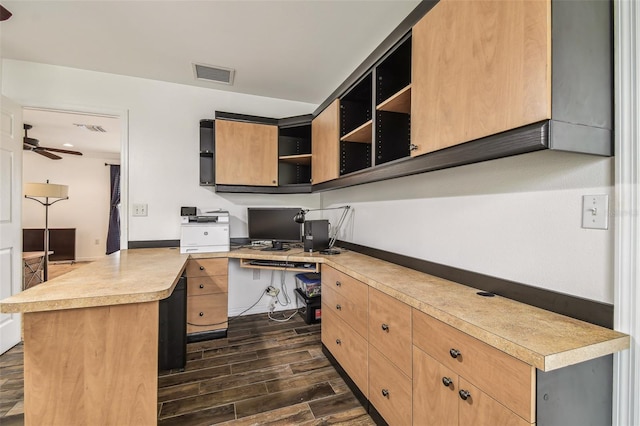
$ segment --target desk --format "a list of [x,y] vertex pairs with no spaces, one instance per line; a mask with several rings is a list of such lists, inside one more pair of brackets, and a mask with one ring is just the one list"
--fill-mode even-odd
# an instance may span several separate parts
[[[30,252],[23,252],[22,256],[24,269],[23,272],[23,285],[22,289],[23,291],[31,287],[43,282],[42,272],[43,270],[45,255],[45,251],[34,251]],[[48,251],[49,255],[53,254],[53,251]]]

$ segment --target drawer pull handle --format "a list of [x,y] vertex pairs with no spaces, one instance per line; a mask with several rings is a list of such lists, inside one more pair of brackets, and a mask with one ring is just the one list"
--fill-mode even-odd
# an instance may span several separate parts
[[336,343],[337,345],[341,345],[341,343],[342,343],[340,339],[336,339]]
[[469,398],[471,398],[471,395],[469,391],[462,389],[459,391],[459,395],[461,399],[466,401]]
[[202,285],[201,283],[199,286],[200,289],[203,289],[204,287],[203,283]]
[[382,330],[386,332],[389,332],[389,328],[388,324],[383,323],[381,326]]
[[449,352],[451,357],[454,358],[458,358],[458,356],[461,356],[461,352],[459,350],[451,348]]
[[451,378],[445,376],[445,377],[442,378],[442,382],[445,387],[450,387],[453,382]]
[[340,281],[336,281],[336,285],[337,287],[341,287],[341,282]]
[[205,269],[204,266],[200,266],[199,268],[201,271]]
[[389,391],[386,389],[382,389],[381,392],[384,397],[388,398],[389,396]]
[[204,316],[204,314],[205,313],[201,312],[199,314],[200,317]]
[[337,310],[341,310],[341,305],[339,304],[337,304],[336,307]]

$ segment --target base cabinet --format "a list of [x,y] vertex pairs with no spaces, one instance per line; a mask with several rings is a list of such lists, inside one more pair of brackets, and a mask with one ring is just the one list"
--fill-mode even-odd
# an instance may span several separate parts
[[437,361],[421,350],[414,346],[413,353],[413,367],[414,371],[413,386],[413,412],[414,424],[436,425],[441,426],[476,425],[502,425],[525,426],[530,424],[463,378]]
[[224,258],[217,259],[192,259],[188,261],[186,270],[187,280],[187,341],[204,340],[208,338],[226,335],[228,314],[228,259]]

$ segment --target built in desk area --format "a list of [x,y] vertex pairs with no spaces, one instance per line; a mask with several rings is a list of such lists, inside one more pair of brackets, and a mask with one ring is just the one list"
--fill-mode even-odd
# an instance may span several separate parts
[[[242,249],[219,253],[183,254],[172,248],[124,250],[18,294],[0,301],[0,311],[4,313],[22,312],[24,327],[25,425],[71,424],[153,425],[157,424],[158,314],[159,301],[170,296],[189,259],[226,258],[240,260],[244,267],[264,267],[249,264],[251,260],[275,260],[317,265],[323,273],[323,285],[345,289],[355,280],[368,295],[368,309],[375,309],[377,301],[396,303],[409,313],[409,325],[413,330],[413,352],[420,350],[419,340],[429,327],[445,328],[465,339],[524,367],[527,385],[533,393],[524,407],[505,405],[528,424],[536,423],[535,400],[536,373],[557,371],[629,348],[630,340],[628,335],[500,297],[481,297],[476,289],[351,251],[332,256],[306,253],[302,251],[270,252]],[[330,314],[327,322],[323,311],[322,334],[323,345],[351,377],[349,359],[340,359],[339,349],[332,348],[331,324],[341,324],[338,314]],[[366,386],[354,375],[353,380],[367,400],[371,401],[386,419],[395,414],[384,408],[385,401],[377,402],[376,376],[369,375]],[[369,330],[369,363],[378,363],[376,342]],[[415,405],[417,376],[415,363],[413,375]],[[393,324],[384,331],[384,336],[394,334]],[[387,390],[386,401],[393,401],[394,393]],[[368,321],[376,327],[376,317],[370,314]],[[411,380],[411,368],[403,374]],[[407,350],[411,351],[411,329],[409,339]],[[485,365],[483,369],[490,370],[496,366]]]

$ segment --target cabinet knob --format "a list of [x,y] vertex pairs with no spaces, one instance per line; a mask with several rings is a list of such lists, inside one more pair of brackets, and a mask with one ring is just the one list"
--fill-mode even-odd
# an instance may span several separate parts
[[381,392],[382,395],[387,398],[389,397],[389,393],[388,389],[382,389]]
[[454,358],[459,358],[457,357],[461,356],[461,352],[459,350],[452,348],[449,352],[451,357]]
[[204,316],[204,314],[205,313],[201,312],[199,314],[200,317]]
[[382,330],[386,332],[389,332],[389,328],[388,324],[383,323],[381,326]]
[[341,287],[341,282],[340,281],[336,281],[336,285],[337,287]]
[[471,398],[471,395],[469,391],[462,389],[459,391],[459,395],[461,399],[466,401],[469,398]]
[[418,149],[418,145],[412,144],[410,144],[410,151],[414,151]]
[[275,184],[276,184],[276,180],[272,180],[272,183]]
[[341,305],[339,304],[337,304],[336,307],[337,310],[341,310]]
[[201,271],[205,269],[204,266],[200,266],[199,268]]
[[203,289],[204,287],[203,283],[202,285],[201,283],[199,286],[200,289]]
[[336,339],[336,343],[337,345],[341,345],[341,343],[342,343],[340,339]]
[[442,378],[442,382],[445,387],[449,387],[453,382],[451,378],[445,376],[445,377]]

